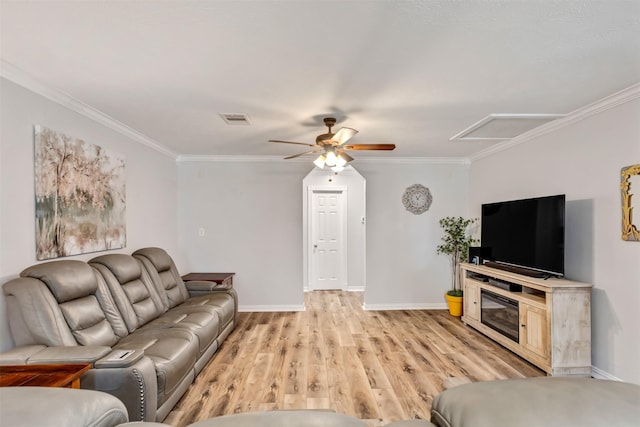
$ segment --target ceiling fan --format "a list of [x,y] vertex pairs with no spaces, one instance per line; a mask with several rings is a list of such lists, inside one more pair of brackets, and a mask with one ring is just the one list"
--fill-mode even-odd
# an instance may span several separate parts
[[336,123],[336,119],[332,117],[325,117],[324,122],[328,129],[328,133],[317,135],[315,144],[278,140],[269,140],[269,142],[282,143],[301,145],[312,147],[311,150],[286,157],[284,159],[291,159],[308,154],[321,153],[313,163],[321,169],[325,166],[331,167],[335,171],[339,171],[343,169],[345,165],[355,159],[345,152],[351,150],[385,150],[389,151],[395,149],[395,144],[346,144],[346,142],[359,132],[354,129],[346,127],[339,129],[336,133],[332,133],[332,128]]

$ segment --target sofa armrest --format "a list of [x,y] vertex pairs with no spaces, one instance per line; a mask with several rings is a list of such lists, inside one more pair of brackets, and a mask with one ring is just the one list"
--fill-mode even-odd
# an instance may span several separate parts
[[26,365],[30,357],[46,348],[46,346],[42,345],[27,345],[23,346],[19,346],[1,353],[0,354],[0,365]]
[[127,367],[133,364],[139,360],[144,356],[144,350],[115,350],[104,357],[95,362],[94,367],[98,369],[107,368],[118,368]]
[[221,292],[226,292],[233,287],[228,285],[222,284],[218,284],[214,282],[206,281],[188,281],[184,283],[191,297],[204,295],[208,293]]
[[81,388],[106,392],[119,398],[126,406],[130,421],[156,421],[158,392],[155,366],[149,357],[144,356],[130,366],[122,367],[113,367],[106,369],[91,369],[81,377]]
[[111,352],[111,348],[106,346],[57,346],[55,347],[46,347],[40,351],[32,355],[27,359],[26,364],[55,364],[94,363]]

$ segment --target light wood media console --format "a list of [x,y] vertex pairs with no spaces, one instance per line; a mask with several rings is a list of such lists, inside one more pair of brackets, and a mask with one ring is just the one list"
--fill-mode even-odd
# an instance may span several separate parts
[[[535,278],[481,265],[463,263],[461,267],[464,292],[464,309],[462,321],[545,371],[548,375],[559,376],[591,376],[591,284],[553,278],[545,279]],[[518,342],[511,339],[483,323],[482,324],[481,293],[483,289],[495,294],[517,301],[519,315],[518,328]],[[488,282],[489,278],[522,288],[514,291],[502,288]]]

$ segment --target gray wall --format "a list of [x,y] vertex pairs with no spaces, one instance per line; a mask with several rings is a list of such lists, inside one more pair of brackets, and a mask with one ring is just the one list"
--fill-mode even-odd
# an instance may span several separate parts
[[[174,159],[145,146],[60,105],[4,79],[0,79],[0,196],[0,285],[18,275],[21,270],[37,262],[35,256],[35,218],[33,148],[34,144],[33,125],[39,124],[103,147],[126,159],[127,247],[114,252],[130,253],[136,249],[147,246],[159,246],[167,249],[180,265],[182,257],[178,248],[177,169]],[[13,347],[6,317],[4,294],[0,292],[0,351]],[[94,253],[69,258],[87,260],[99,255]]]
[[481,203],[557,194],[567,194],[565,265],[567,278],[592,283],[594,287],[592,295],[592,363],[596,368],[595,373],[604,376],[609,375],[640,384],[640,338],[638,314],[640,299],[640,242],[626,242],[621,239],[620,169],[640,162],[640,100],[631,101],[591,116],[472,163],[470,179],[471,186],[470,197],[472,210],[478,215]]
[[[468,166],[464,164],[407,161],[388,163],[364,163],[357,165],[359,172],[367,179],[367,285],[365,295],[365,308],[372,309],[397,308],[445,308],[444,295],[451,286],[451,276],[448,256],[436,254],[436,246],[441,242],[442,230],[437,222],[444,216],[468,216]],[[415,215],[407,211],[401,201],[404,190],[414,184],[421,184],[430,190],[433,200],[430,210],[420,215]]]
[[[208,266],[234,271],[241,309],[298,309],[302,307],[304,282],[302,245],[303,239],[303,193],[301,183],[313,165],[303,162],[261,161],[187,161],[179,163],[180,187],[181,242],[192,271],[201,271]],[[468,166],[459,161],[452,164],[443,164],[430,161],[410,161],[380,162],[356,160],[352,166],[366,179],[366,262],[365,307],[373,309],[444,307],[444,293],[451,287],[448,257],[434,253],[441,236],[438,220],[446,215],[465,215],[468,208]],[[417,183],[423,184],[431,190],[434,200],[430,210],[422,215],[415,215],[405,210],[400,199],[406,187]],[[198,237],[198,228],[205,228],[205,237]],[[350,280],[357,280],[350,272]]]
[[[261,308],[272,310],[299,310],[303,308],[302,255],[302,196],[301,183],[311,168],[309,164],[300,162],[248,161],[220,162],[214,161],[179,162],[180,222],[180,237],[191,271],[235,271],[234,285],[239,295],[239,303],[243,310]],[[198,236],[198,228],[205,228],[205,237]]]

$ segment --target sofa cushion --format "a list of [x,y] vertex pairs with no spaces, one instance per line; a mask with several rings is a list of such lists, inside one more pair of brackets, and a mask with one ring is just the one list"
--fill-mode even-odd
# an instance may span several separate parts
[[94,258],[89,262],[102,276],[109,288],[117,305],[121,312],[130,332],[158,317],[166,310],[154,286],[138,261],[130,255],[120,254],[110,254]]
[[139,249],[132,254],[139,259],[155,284],[162,299],[167,308],[171,308],[181,304],[189,298],[189,294],[178,272],[172,259],[167,252],[160,248],[150,247]]
[[101,262],[101,260],[112,260],[108,264],[111,271],[120,283],[126,283],[140,278],[141,274],[140,267],[131,256],[123,254],[108,254],[110,255],[94,258],[89,262]]
[[640,386],[621,382],[586,378],[550,377],[489,381],[462,385],[446,390],[434,398],[432,408],[431,421],[439,427],[485,427],[506,426],[515,427],[552,426],[562,427],[577,426],[583,427],[598,426],[637,426],[640,418]]
[[203,354],[218,337],[221,330],[217,312],[213,309],[206,307],[204,309],[199,307],[187,307],[185,308],[177,307],[165,313],[160,317],[143,326],[140,330],[172,328],[189,330],[197,337],[198,341],[199,355]]
[[162,404],[168,396],[172,394],[185,378],[194,373],[194,366],[199,353],[197,340],[193,334],[187,330],[173,329],[139,329],[121,340],[113,349],[132,350],[143,350],[145,356],[151,359],[155,367],[157,379],[158,407]]
[[95,293],[97,285],[93,270],[84,262],[73,260],[59,260],[35,265],[23,270],[20,275],[22,277],[29,277],[38,279],[45,283],[59,303],[86,296]]
[[138,250],[133,253],[134,256],[141,255],[147,258],[154,265],[155,269],[161,272],[170,270],[172,266],[172,259],[165,250],[160,248],[154,247],[147,248],[143,248]]
[[71,331],[78,344],[86,346],[96,345],[111,346],[117,342],[119,338],[115,334],[113,329],[107,319],[99,304],[97,298],[93,295],[80,298],[60,304],[60,308]]
[[71,346],[77,344],[76,340],[69,328],[57,302],[50,290],[44,283],[39,280],[31,278],[17,278],[3,284],[3,290],[6,296],[6,305],[12,336],[16,345],[20,346],[38,344],[49,346]]
[[219,317],[221,329],[225,327],[234,320],[235,312],[235,300],[231,295],[225,292],[218,293],[213,293],[201,296],[189,298],[189,299],[179,306],[180,308],[189,307],[211,307],[216,311]]

